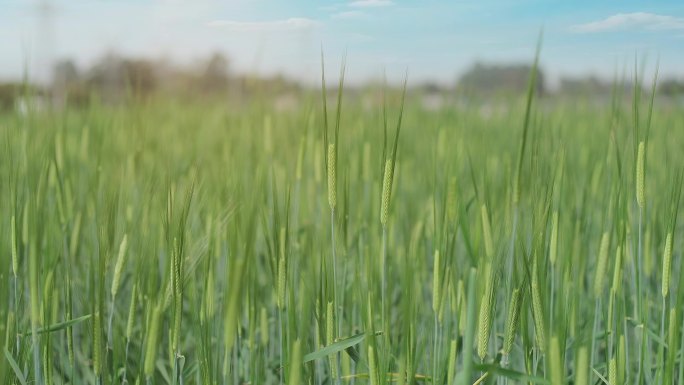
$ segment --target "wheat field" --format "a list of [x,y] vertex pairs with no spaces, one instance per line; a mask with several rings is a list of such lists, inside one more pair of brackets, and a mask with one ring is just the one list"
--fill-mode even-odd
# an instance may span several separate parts
[[535,94],[503,100],[490,109],[455,102],[437,110],[424,108],[415,92],[376,90],[370,106],[338,89],[305,92],[298,107],[280,112],[265,98],[237,108],[218,101],[186,103],[160,97],[118,106],[94,104],[89,107],[0,114],[0,214],[0,335],[3,339],[0,380],[3,384],[505,384],[684,384],[684,296],[679,215],[684,143],[684,111],[675,104],[660,100],[646,78],[643,85],[599,104],[588,99],[550,100]]

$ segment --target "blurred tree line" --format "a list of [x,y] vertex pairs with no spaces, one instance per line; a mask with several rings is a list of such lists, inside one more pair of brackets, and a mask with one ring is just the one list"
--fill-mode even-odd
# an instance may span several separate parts
[[[253,97],[297,96],[304,86],[283,76],[263,77],[240,75],[231,71],[230,59],[219,53],[215,53],[189,66],[181,67],[163,59],[156,60],[126,57],[113,53],[107,53],[88,68],[80,68],[71,60],[61,60],[54,65],[52,84],[41,87],[20,82],[0,84],[0,109],[12,109],[28,95],[41,99],[41,103],[60,106],[67,105],[85,105],[95,100],[110,104],[132,99],[140,101],[159,94],[191,99],[221,97],[241,104]],[[445,94],[456,93],[486,98],[525,94],[532,69],[530,64],[490,64],[476,63],[462,74],[455,84],[425,84],[417,86],[412,90],[425,94]],[[543,69],[537,68],[536,92],[539,96],[600,97],[609,97],[616,89],[612,83],[595,77],[562,78],[555,90],[549,90]],[[684,80],[664,79],[659,82],[659,92],[661,96],[684,96]],[[628,96],[632,87],[629,82],[622,84],[621,90]]]
[[[526,92],[530,76],[532,72],[532,66],[527,64],[494,65],[476,63],[459,78],[458,87],[466,92],[486,96],[520,94]],[[561,77],[558,86],[553,90],[549,89],[543,69],[537,68],[536,92],[538,95],[551,94],[562,97],[610,97],[615,91],[627,97],[633,92],[633,83],[632,79],[621,81],[617,84],[613,81],[607,81],[595,76],[573,77]],[[659,95],[669,97],[684,96],[684,79],[680,80],[673,78],[659,79],[658,88]],[[649,88],[651,84],[644,84],[643,87]]]
[[194,65],[187,67],[176,66],[163,59],[153,60],[124,57],[111,53],[104,56],[88,69],[79,70],[72,61],[68,60],[57,63],[54,70],[52,89],[59,103],[84,104],[96,97],[100,100],[108,103],[117,102],[129,97],[144,99],[160,93],[193,99],[218,96],[240,99],[265,89],[278,93],[299,90],[298,84],[281,76],[269,78],[237,75],[231,72],[229,59],[219,53],[215,53]]
[[[532,66],[524,64],[500,65],[489,65],[478,62],[461,76],[458,85],[464,90],[469,93],[475,93],[487,95],[496,94],[517,94],[525,91],[528,85],[530,76],[532,73]],[[546,91],[545,78],[542,70],[537,67],[536,74],[536,92],[541,95]]]
[[138,101],[147,99],[154,95],[162,94],[195,100],[204,97],[222,97],[237,100],[244,100],[255,94],[267,92],[271,95],[299,91],[301,85],[282,76],[262,77],[235,74],[231,72],[230,61],[223,54],[215,53],[193,65],[185,67],[174,65],[163,59],[156,60],[126,57],[113,53],[107,53],[88,68],[79,68],[73,60],[59,60],[53,67],[51,84],[40,86],[18,82],[0,83],[0,109],[9,109],[28,96],[34,99],[39,98],[57,106],[70,105],[86,105],[95,100],[109,104],[113,104],[132,99]]

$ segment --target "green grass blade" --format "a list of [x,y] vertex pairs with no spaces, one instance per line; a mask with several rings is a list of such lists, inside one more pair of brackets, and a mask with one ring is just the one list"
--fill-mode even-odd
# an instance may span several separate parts
[[[361,333],[356,335],[340,340],[334,343],[324,347],[314,352],[309,353],[305,355],[303,359],[303,363],[306,363],[315,360],[328,357],[328,356],[347,349],[353,346],[358,344],[364,340],[367,334],[365,333]],[[374,333],[377,335],[382,334],[379,332]]]
[[27,385],[27,381],[18,364],[12,356],[10,352],[5,348],[4,351],[5,356],[21,385]]
[[540,384],[551,384],[550,381],[544,378],[528,374],[510,369],[504,368],[498,365],[492,364],[479,364],[475,363],[474,368],[479,371],[488,372],[494,375],[500,376],[516,381],[520,383],[525,382]]
[[[50,333],[63,330],[69,327],[79,323],[87,320],[91,318],[91,313],[83,316],[62,322],[50,325],[46,327],[38,328],[35,333],[41,334],[46,333]],[[33,333],[30,330],[19,334],[19,335],[24,337],[29,336]]]

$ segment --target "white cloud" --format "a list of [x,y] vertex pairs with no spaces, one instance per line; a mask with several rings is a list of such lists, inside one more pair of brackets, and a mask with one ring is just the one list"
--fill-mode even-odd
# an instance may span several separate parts
[[332,18],[337,19],[364,19],[369,17],[370,16],[366,13],[361,11],[341,11],[343,12],[339,12],[332,15]]
[[208,22],[207,26],[214,28],[219,28],[226,29],[237,32],[272,32],[295,31],[301,31],[310,30],[318,27],[322,24],[316,20],[305,18],[290,18],[282,20],[251,22],[227,20],[216,20]]
[[675,30],[684,29],[684,18],[641,12],[633,13],[621,13],[610,16],[602,20],[572,26],[570,30],[580,33],[590,33],[608,31],[631,29],[662,30]]
[[383,7],[393,5],[393,1],[389,0],[356,0],[349,3],[349,6],[354,7],[364,7],[362,8],[371,7]]

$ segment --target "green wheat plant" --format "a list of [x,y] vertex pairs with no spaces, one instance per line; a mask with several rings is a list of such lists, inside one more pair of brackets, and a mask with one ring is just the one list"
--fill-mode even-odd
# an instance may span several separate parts
[[434,385],[537,384],[684,384],[684,269],[680,201],[683,179],[684,111],[643,82],[645,71],[616,78],[612,99],[598,103],[589,96],[558,97],[540,93],[535,64],[524,95],[489,96],[485,109],[473,95],[446,95],[441,107],[426,106],[426,91],[407,82],[359,87],[343,82],[348,68],[343,60],[339,78],[329,84],[322,70],[320,86],[297,89],[294,104],[283,107],[271,90],[260,90],[234,105],[213,97],[191,101],[160,93],[114,106],[95,99],[86,104],[24,111],[0,110],[0,281],[0,384],[74,385],[375,384]]

